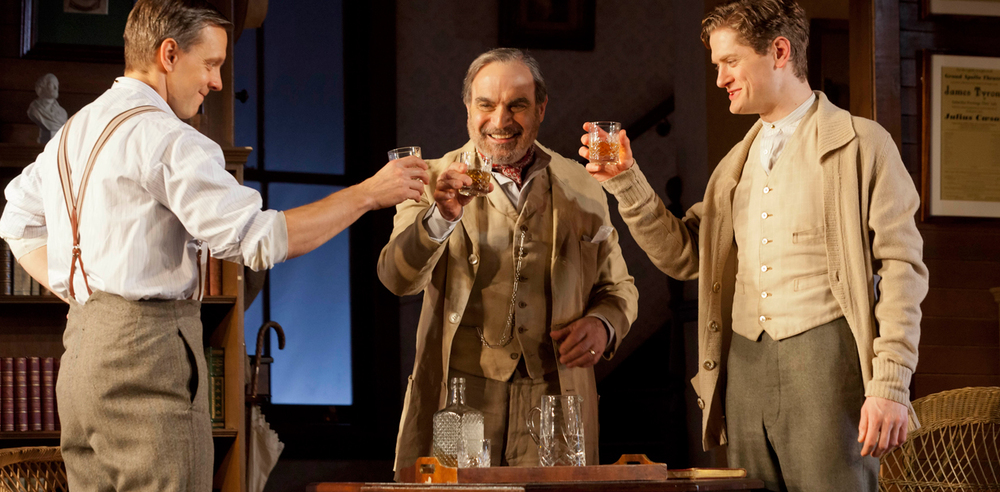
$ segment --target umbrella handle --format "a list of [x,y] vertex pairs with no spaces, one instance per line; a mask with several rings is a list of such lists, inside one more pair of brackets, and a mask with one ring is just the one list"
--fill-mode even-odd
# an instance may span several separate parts
[[256,398],[257,394],[258,375],[260,364],[260,360],[263,349],[264,340],[269,328],[274,328],[278,338],[278,346],[279,350],[283,349],[285,344],[285,337],[282,327],[276,321],[267,321],[258,329],[256,349],[253,366],[254,370],[251,376],[251,389],[250,398]]

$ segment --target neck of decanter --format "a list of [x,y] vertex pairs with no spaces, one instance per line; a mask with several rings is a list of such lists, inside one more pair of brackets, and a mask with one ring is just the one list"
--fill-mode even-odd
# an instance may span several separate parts
[[456,404],[465,404],[465,378],[452,378],[449,391],[449,405]]

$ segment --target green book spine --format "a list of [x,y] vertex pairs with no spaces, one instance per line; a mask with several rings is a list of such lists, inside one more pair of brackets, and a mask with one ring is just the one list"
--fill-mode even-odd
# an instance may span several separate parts
[[225,365],[224,348],[206,347],[206,360],[209,372],[209,385],[210,389],[209,400],[209,411],[211,418],[213,428],[225,428],[225,395],[224,372]]

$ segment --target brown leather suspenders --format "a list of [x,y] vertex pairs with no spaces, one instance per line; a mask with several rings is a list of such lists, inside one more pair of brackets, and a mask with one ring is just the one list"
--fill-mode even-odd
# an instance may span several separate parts
[[119,114],[111,120],[100,136],[91,152],[82,176],[78,195],[73,195],[71,170],[68,160],[68,152],[66,148],[67,137],[73,118],[69,119],[63,128],[57,153],[58,167],[65,202],[73,236],[73,255],[69,277],[69,292],[71,297],[75,297],[74,286],[74,273],[78,262],[88,293],[93,294],[88,282],[80,251],[80,238],[79,229],[81,208],[84,198],[89,177],[98,156],[109,138],[124,122],[132,117],[143,113],[161,110],[153,106],[148,105],[133,108]]

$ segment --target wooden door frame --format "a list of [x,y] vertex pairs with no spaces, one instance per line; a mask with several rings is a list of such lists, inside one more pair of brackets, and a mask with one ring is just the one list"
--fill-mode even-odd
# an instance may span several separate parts
[[899,0],[850,0],[850,68],[851,114],[872,119],[882,125],[892,136],[898,147],[901,145],[900,66]]

